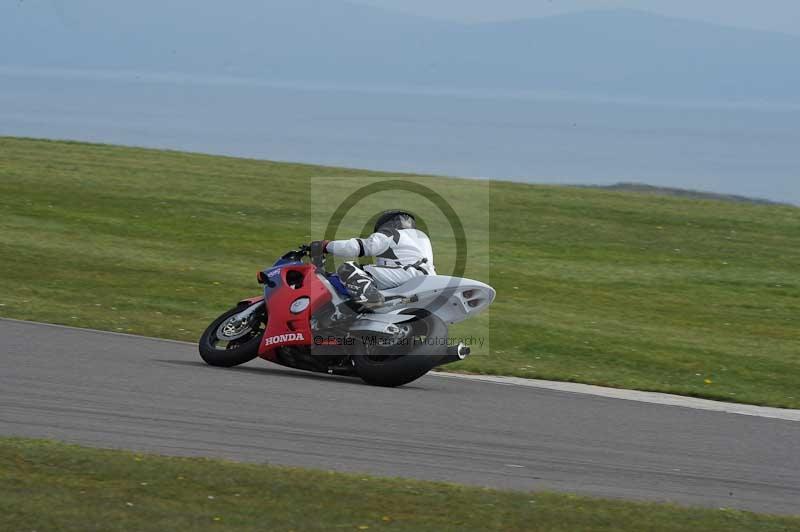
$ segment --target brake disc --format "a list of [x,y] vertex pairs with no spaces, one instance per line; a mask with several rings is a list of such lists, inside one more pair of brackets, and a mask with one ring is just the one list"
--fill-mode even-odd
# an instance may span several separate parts
[[249,318],[239,319],[235,316],[232,316],[222,323],[218,328],[216,332],[218,339],[225,341],[232,341],[243,337],[252,331],[252,327]]

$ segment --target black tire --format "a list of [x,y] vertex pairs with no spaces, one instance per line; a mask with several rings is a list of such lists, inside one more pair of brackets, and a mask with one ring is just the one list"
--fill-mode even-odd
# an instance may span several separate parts
[[[409,383],[423,376],[441,362],[445,350],[424,344],[416,348],[402,349],[390,347],[373,347],[361,342],[358,348],[360,352],[350,355],[355,371],[362,380],[371,385],[386,387],[398,387]],[[446,338],[447,328],[446,324],[434,316],[425,314],[410,322],[413,328],[412,335],[439,338]]]
[[209,365],[220,367],[233,367],[250,361],[257,357],[259,348],[264,332],[266,324],[266,315],[263,307],[254,312],[249,323],[249,330],[243,336],[230,341],[220,338],[217,334],[220,327],[231,317],[247,308],[247,306],[240,306],[229,310],[212,322],[204,332],[199,341],[199,350],[201,358]]

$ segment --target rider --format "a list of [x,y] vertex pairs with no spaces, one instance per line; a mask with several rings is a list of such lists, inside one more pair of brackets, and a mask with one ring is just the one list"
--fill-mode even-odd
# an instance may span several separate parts
[[347,240],[317,241],[312,243],[312,249],[320,245],[323,251],[340,257],[353,257],[374,256],[376,264],[363,266],[351,261],[345,262],[338,268],[337,273],[355,302],[370,306],[380,306],[384,301],[384,297],[378,290],[396,287],[417,276],[435,274],[431,242],[426,234],[416,228],[416,220],[410,212],[399,210],[390,210],[382,213],[376,221],[373,234],[366,238],[352,238]]

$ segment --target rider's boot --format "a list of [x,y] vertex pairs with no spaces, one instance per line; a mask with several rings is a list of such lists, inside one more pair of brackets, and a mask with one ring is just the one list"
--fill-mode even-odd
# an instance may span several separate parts
[[385,302],[384,297],[377,288],[371,275],[360,268],[354,262],[346,262],[340,266],[338,270],[339,276],[351,296],[351,301],[364,307],[370,309],[382,306]]

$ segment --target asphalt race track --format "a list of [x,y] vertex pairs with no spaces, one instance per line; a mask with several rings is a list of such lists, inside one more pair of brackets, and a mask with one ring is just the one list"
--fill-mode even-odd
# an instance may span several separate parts
[[385,389],[363,385],[360,380],[286,370],[259,360],[235,369],[206,367],[190,344],[0,319],[0,435],[44,437],[97,446],[130,449],[178,455],[197,455],[436,480],[522,490],[553,489],[609,497],[642,499],[800,515],[800,422],[692,409],[495,383],[429,376],[403,388]]

